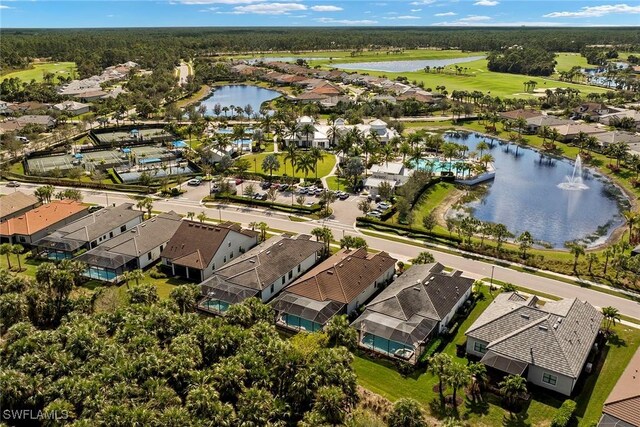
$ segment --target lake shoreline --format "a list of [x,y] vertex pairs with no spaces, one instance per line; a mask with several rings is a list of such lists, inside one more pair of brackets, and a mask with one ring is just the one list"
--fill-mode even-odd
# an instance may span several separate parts
[[[567,161],[571,163],[575,160],[561,154],[546,153],[542,151],[537,147],[529,145],[524,147],[513,142],[497,136],[487,134],[460,126],[455,126],[453,130],[493,140],[511,145],[517,145],[525,149],[529,149],[543,155],[562,161]],[[638,205],[635,196],[623,186],[617,182],[616,178],[598,168],[590,165],[585,167],[597,180],[599,175],[605,178],[609,184],[616,188],[619,193],[629,205],[631,210],[637,210]],[[611,230],[607,232],[607,236],[604,241],[591,246],[587,244],[587,250],[592,251],[602,250],[616,243],[623,237],[626,230],[626,225],[623,220],[620,225],[615,226]],[[442,211],[440,220],[444,221],[450,215],[452,207],[458,204],[464,195],[461,191],[456,197],[452,197],[451,200],[446,200],[447,204]],[[554,247],[552,248],[536,248],[541,250],[567,252],[563,247]],[[620,216],[625,208],[621,204],[621,200],[616,200]],[[591,236],[591,234],[582,237],[582,239]]]

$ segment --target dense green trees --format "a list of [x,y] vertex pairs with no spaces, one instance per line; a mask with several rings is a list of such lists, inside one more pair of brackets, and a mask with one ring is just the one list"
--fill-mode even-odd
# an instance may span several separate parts
[[[159,302],[155,288],[148,285],[133,286],[129,292],[130,304],[108,312],[94,313],[90,304],[77,300],[65,301],[75,287],[79,266],[68,262],[60,265],[42,264],[34,283],[17,278],[5,271],[0,271],[0,307],[3,313],[3,327],[8,329],[0,346],[0,404],[4,409],[65,410],[71,422],[76,421],[83,425],[119,424],[201,426],[276,425],[294,425],[304,419],[333,424],[342,422],[357,400],[355,375],[350,365],[352,356],[345,348],[327,348],[328,338],[323,334],[301,334],[300,338],[283,340],[272,325],[273,314],[271,308],[253,300],[234,306],[225,319],[202,317],[192,312],[196,295],[192,287],[180,287],[173,291],[169,299]],[[339,333],[332,339],[344,340],[343,329],[338,323],[335,328]],[[45,320],[46,313],[59,320],[59,326]],[[60,296],[62,311],[56,311]],[[39,291],[45,298],[34,297]]]
[[548,76],[553,74],[556,62],[554,53],[541,48],[517,46],[516,45],[499,52],[492,52],[488,57],[488,61],[487,68],[491,71],[539,76]]

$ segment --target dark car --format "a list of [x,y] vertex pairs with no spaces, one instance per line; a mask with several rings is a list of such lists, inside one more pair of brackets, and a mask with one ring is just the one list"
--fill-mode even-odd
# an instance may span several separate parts
[[98,211],[104,208],[104,207],[100,205],[96,205],[88,208],[88,212],[91,213]]
[[264,190],[266,190],[270,188],[271,187],[271,183],[266,181],[262,183],[261,184],[261,188]]

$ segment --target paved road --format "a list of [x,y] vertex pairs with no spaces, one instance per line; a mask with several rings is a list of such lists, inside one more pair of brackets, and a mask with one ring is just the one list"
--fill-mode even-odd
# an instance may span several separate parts
[[177,67],[178,71],[179,83],[180,85],[185,84],[190,73],[189,72],[189,67],[186,63],[182,63]]
[[[299,233],[309,233],[313,228],[324,225],[331,229],[336,240],[348,235],[364,237],[371,248],[386,251],[396,258],[406,261],[426,249],[409,244],[387,240],[383,238],[363,235],[354,229],[353,225],[342,223],[336,220],[296,222],[291,221],[287,214],[275,211],[265,211],[232,205],[222,205],[212,208],[205,207],[190,197],[183,196],[175,199],[156,199],[153,210],[164,211],[172,210],[180,214],[205,212],[209,218],[239,222],[246,225],[252,222],[265,221],[271,228]],[[513,283],[531,289],[565,298],[576,298],[587,301],[597,307],[612,306],[617,307],[622,314],[640,319],[640,303],[619,297],[555,280],[517,271],[457,255],[430,250],[438,262],[453,268],[465,271],[470,277],[478,279],[491,276],[492,268],[494,269],[494,278],[501,281]],[[131,197],[122,193],[91,190],[81,190],[84,194],[86,202],[100,204],[117,204],[134,201]],[[25,192],[32,192],[38,186],[23,183],[18,190]],[[5,194],[14,191],[3,183],[0,187],[0,192]],[[190,191],[199,192],[206,187],[203,185]]]

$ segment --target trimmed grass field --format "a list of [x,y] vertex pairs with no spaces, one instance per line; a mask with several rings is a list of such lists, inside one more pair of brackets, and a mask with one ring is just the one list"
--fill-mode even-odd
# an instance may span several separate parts
[[[590,426],[598,421],[604,401],[633,355],[640,345],[640,333],[632,328],[619,325],[614,329],[618,336],[606,346],[604,353],[607,357],[586,380],[576,400],[578,405],[576,412],[580,426]],[[422,370],[406,377],[401,376],[393,364],[386,360],[375,360],[357,356],[353,364],[360,385],[393,401],[406,397],[414,398],[423,405],[427,411],[434,415],[432,402],[438,400],[438,394],[432,390],[438,379],[431,374]],[[467,399],[459,408],[460,418],[474,426],[519,425],[527,425],[536,426],[549,425],[551,419],[562,402],[560,398],[553,397],[534,388],[532,392],[533,398],[517,417],[510,418],[508,411],[501,407],[500,398],[487,394],[486,403],[474,404]],[[451,355],[457,363],[466,363],[466,359],[455,357],[456,345],[465,342],[464,333],[493,300],[486,287],[482,287],[485,300],[480,300],[467,318],[460,326],[457,333],[442,351]],[[459,396],[464,396],[460,391]]]
[[[284,160],[285,154],[283,153],[277,153],[278,159],[280,163],[280,167],[277,171],[273,171],[273,175],[284,175],[285,173],[289,176],[304,178],[304,173],[300,171],[294,171],[290,162]],[[264,152],[263,153],[246,155],[241,157],[250,161],[251,166],[248,171],[269,174],[269,172],[262,170],[262,163],[265,157],[274,153]],[[334,155],[326,152],[323,160],[319,161],[318,164],[317,177],[320,178],[329,174],[335,165],[336,159]],[[312,172],[310,171],[307,177],[311,179],[316,177],[316,172]],[[300,155],[304,153],[304,151],[300,151]]]
[[[35,63],[31,65],[32,68],[23,70],[10,72],[1,76],[0,75],[0,80],[17,77],[26,82],[30,82],[31,80],[35,80],[38,82],[42,81],[45,72],[52,73],[56,76],[74,77],[76,73],[76,64],[73,62],[58,62],[52,63]],[[57,83],[56,79],[53,81]]]
[[350,183],[347,179],[338,177],[339,176],[331,176],[326,179],[328,188],[331,190],[341,190],[345,191],[350,187],[352,183]]

